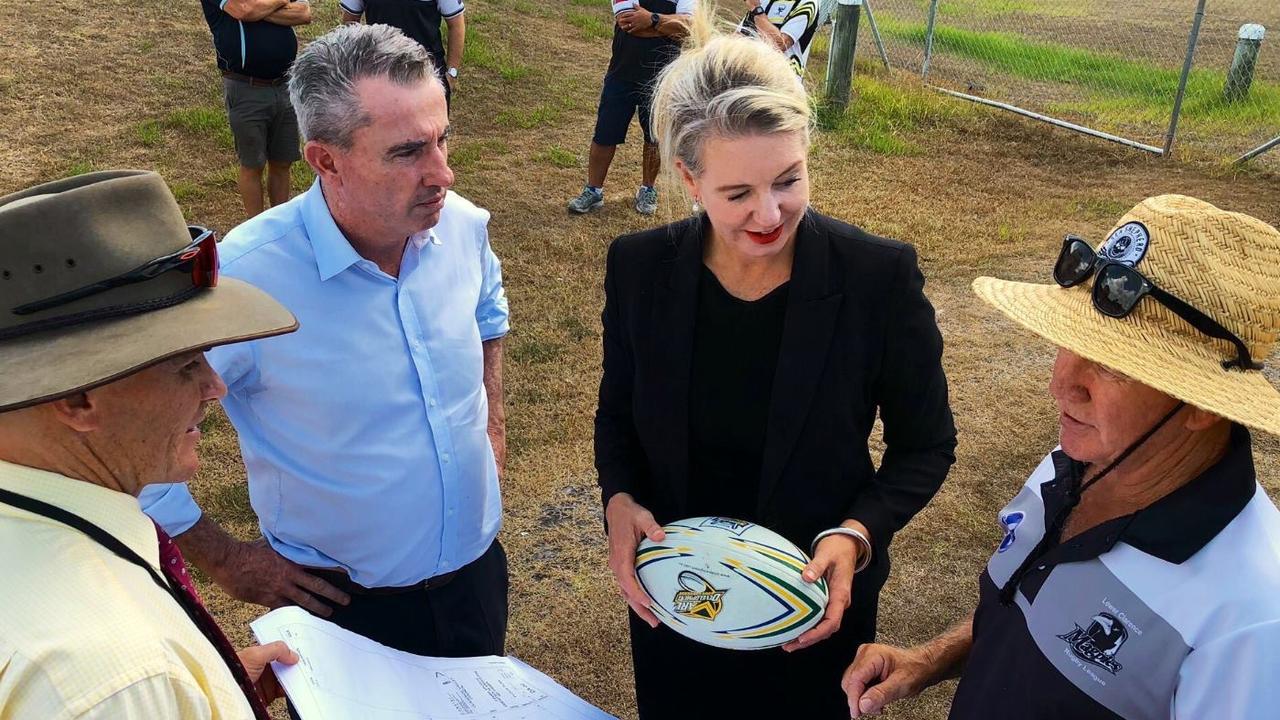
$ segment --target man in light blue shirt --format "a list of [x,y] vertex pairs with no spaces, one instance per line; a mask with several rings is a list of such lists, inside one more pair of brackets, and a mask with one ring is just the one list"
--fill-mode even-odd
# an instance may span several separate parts
[[286,339],[213,349],[207,356],[229,386],[224,408],[238,432],[249,479],[250,498],[265,538],[255,543],[238,543],[198,510],[184,484],[142,497],[145,509],[175,537],[186,555],[235,597],[274,607],[293,603],[400,650],[433,655],[503,654],[508,590],[505,557],[496,539],[502,517],[498,480],[505,448],[501,390],[501,343],[510,326],[500,267],[487,238],[488,213],[448,190],[454,178],[447,164],[448,121],[443,91],[422,47],[387,26],[347,26],[316,40],[298,57],[289,86],[307,142],[304,155],[318,177],[308,192],[237,227],[221,245],[223,274],[256,283],[297,315],[302,329]]

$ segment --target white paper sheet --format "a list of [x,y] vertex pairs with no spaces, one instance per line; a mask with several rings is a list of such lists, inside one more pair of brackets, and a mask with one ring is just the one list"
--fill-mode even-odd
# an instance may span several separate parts
[[302,720],[617,720],[582,700],[544,674],[512,657],[439,658],[419,656],[394,650],[318,618],[295,606],[275,610],[250,623],[260,644],[283,639],[301,658],[295,666],[274,665],[275,672]]

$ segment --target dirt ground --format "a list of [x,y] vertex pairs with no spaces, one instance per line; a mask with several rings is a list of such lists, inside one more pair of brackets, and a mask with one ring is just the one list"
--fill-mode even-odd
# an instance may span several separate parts
[[[568,217],[563,204],[579,190],[608,43],[565,21],[568,11],[608,16],[605,7],[536,5],[528,0],[470,0],[470,29],[491,52],[466,67],[454,107],[456,190],[492,211],[491,236],[503,265],[513,316],[506,366],[509,453],[503,536],[512,568],[509,651],[619,717],[635,717],[623,608],[607,571],[591,454],[591,421],[599,369],[599,316],[604,252],[613,236],[656,223],[632,213],[629,203],[640,175],[635,139],[620,151],[606,189],[607,207],[592,217]],[[1050,265],[1065,231],[1099,240],[1125,210],[1147,195],[1178,191],[1280,224],[1280,176],[1260,170],[1237,171],[1212,162],[1165,161],[1003,114],[981,110],[910,135],[920,153],[888,158],[820,136],[811,156],[815,206],[826,213],[917,245],[946,344],[945,361],[960,441],[957,463],[939,495],[893,543],[894,571],[881,602],[881,639],[895,644],[922,641],[964,615],[974,603],[977,574],[1000,537],[994,514],[1016,491],[1029,471],[1056,442],[1055,412],[1046,390],[1053,350],[1005,321],[973,297],[968,286],[977,274],[1048,282]],[[106,5],[60,0],[31,4],[0,0],[0,106],[4,140],[0,150],[0,193],[75,172],[121,166],[155,168],[167,177],[191,219],[226,231],[239,220],[234,157],[224,135],[198,119],[221,105],[207,29],[194,6],[138,0],[127,19]],[[219,412],[207,423],[201,472],[192,487],[207,513],[244,538],[256,535],[233,431]],[[237,643],[248,641],[246,623],[263,610],[233,601],[205,581],[202,592]],[[945,718],[951,686],[946,684],[890,711],[890,718]],[[1274,498],[1280,490],[1280,442],[1258,434],[1255,447],[1260,476]],[[321,0],[312,36],[337,21],[332,0]],[[675,219],[685,210],[666,192],[659,221]]]

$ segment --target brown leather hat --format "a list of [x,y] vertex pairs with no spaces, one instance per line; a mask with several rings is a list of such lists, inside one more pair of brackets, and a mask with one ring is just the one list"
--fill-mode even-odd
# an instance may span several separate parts
[[298,327],[292,314],[264,292],[244,282],[222,277],[210,288],[216,263],[211,236],[201,228],[189,228],[174,198],[159,175],[147,171],[119,170],[88,174],[43,184],[0,198],[0,412],[36,404],[107,383],[184,352],[291,332]]

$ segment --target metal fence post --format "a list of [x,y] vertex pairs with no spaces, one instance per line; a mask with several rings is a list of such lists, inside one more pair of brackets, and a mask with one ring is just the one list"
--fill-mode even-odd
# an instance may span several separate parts
[[890,64],[881,35],[879,31],[871,5],[871,0],[864,0],[863,5],[871,32],[879,55],[886,70],[890,70]]
[[1280,135],[1239,157],[1234,163],[1240,164],[1248,161],[1276,147],[1280,146]]
[[1171,154],[1175,138],[1186,87],[1191,69],[1205,10],[1206,0],[1198,0],[1197,7],[1188,41],[1184,63],[1172,111],[1170,123],[1161,155],[1167,157]]
[[921,72],[921,76],[922,80],[927,79],[932,53],[936,19],[939,4],[941,0],[931,0],[928,15],[925,43],[925,49]]
[[842,112],[848,105],[853,71],[860,11],[863,0],[838,0],[835,17],[831,49],[828,60],[828,70],[825,87],[825,96],[832,106]]

